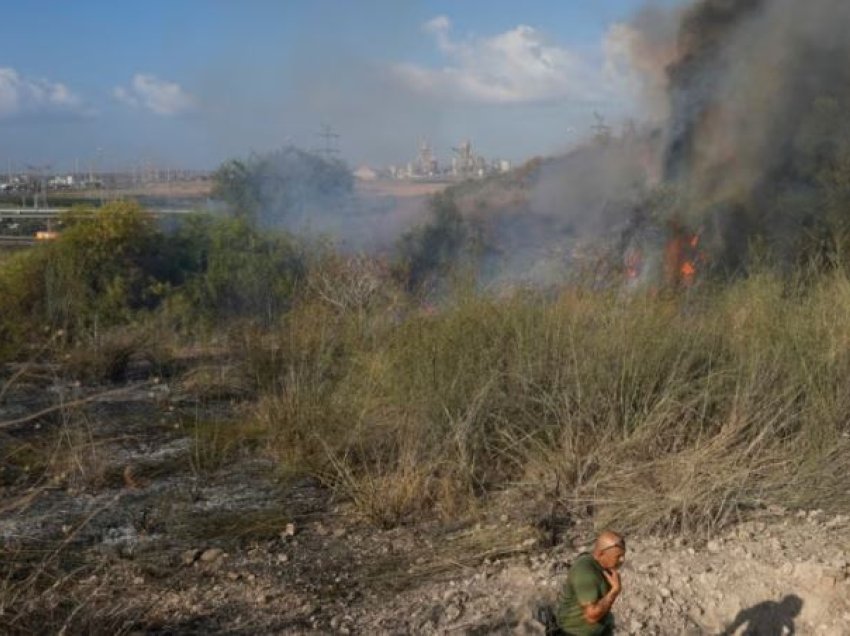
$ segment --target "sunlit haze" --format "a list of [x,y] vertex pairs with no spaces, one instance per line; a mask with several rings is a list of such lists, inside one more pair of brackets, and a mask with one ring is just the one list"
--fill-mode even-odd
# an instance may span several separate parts
[[[148,1],[142,3],[33,1],[5,4],[0,62],[0,158],[4,171],[38,163],[60,171],[97,161],[104,168],[127,169],[145,163],[180,168],[211,169],[227,158],[293,144],[309,150],[332,144],[349,164],[383,166],[410,161],[420,140],[428,140],[438,157],[447,158],[456,144],[468,138],[483,155],[515,161],[563,150],[587,134],[597,112],[613,124],[642,113],[628,72],[618,60],[617,29],[646,3],[636,0],[545,2],[238,1]],[[320,137],[323,128],[340,136]]]

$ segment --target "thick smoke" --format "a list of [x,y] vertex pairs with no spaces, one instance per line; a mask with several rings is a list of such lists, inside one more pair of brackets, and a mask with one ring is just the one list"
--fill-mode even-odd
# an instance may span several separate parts
[[628,24],[613,28],[608,40],[609,51],[627,55],[659,137],[642,132],[634,142],[616,138],[607,148],[588,146],[559,161],[544,164],[523,216],[498,224],[515,262],[528,253],[517,237],[539,237],[542,246],[625,232],[627,239],[620,244],[645,252],[664,250],[667,238],[698,238],[706,265],[728,272],[746,267],[753,242],[758,242],[788,265],[822,254],[826,244],[850,229],[850,80],[850,3],[845,0],[699,0],[681,10],[644,9]]
[[678,185],[686,198],[678,211],[691,226],[705,226],[721,259],[732,266],[741,261],[748,241],[761,236],[779,251],[790,254],[808,229],[828,222],[830,200],[837,204],[836,174],[850,151],[848,125],[842,122],[850,104],[850,4],[844,0],[705,0],[696,3],[683,15],[676,60],[669,68],[670,116],[664,166],[664,179]]

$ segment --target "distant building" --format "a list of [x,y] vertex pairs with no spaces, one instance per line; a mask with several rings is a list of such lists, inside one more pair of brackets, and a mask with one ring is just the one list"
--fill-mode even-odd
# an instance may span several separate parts
[[74,175],[67,175],[65,176],[55,176],[50,179],[48,183],[49,187],[57,189],[62,189],[71,188],[76,185],[76,181]]
[[403,180],[454,181],[468,179],[482,178],[489,175],[509,172],[512,166],[510,161],[499,159],[488,160],[483,156],[476,153],[473,149],[471,141],[465,140],[456,147],[452,148],[454,155],[451,159],[450,165],[443,167],[435,156],[431,146],[426,140],[420,140],[418,147],[418,154],[415,160],[409,162],[402,166],[390,165],[383,172],[390,178]]
[[364,164],[357,168],[353,173],[354,177],[359,180],[364,181],[372,181],[377,180],[378,176],[377,172],[367,165]]

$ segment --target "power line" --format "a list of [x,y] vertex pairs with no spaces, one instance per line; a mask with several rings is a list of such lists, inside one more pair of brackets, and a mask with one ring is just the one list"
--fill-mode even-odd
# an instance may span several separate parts
[[328,124],[322,124],[320,132],[315,134],[323,140],[323,146],[316,151],[320,154],[323,154],[327,159],[339,154],[339,143],[340,135],[335,132]]

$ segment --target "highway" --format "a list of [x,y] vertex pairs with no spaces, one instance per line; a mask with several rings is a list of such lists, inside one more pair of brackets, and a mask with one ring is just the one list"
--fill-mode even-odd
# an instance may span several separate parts
[[36,244],[36,240],[34,236],[8,236],[0,235],[0,248],[4,248],[24,247]]
[[[0,220],[25,219],[34,219],[49,220],[58,218],[64,213],[66,213],[72,209],[67,207],[61,208],[0,208]],[[193,209],[169,208],[148,208],[144,210],[154,216],[181,215],[189,214],[198,211]],[[96,210],[89,214],[96,215]]]
[[[49,230],[49,222],[58,219],[72,209],[68,207],[52,207],[50,208],[0,208],[0,248],[23,247],[35,244],[37,240],[35,236],[31,234],[26,235],[13,233],[11,225],[7,227],[1,226],[4,221],[17,225],[16,221],[23,220],[33,220],[46,222]],[[194,213],[198,210],[177,208],[145,208],[146,212],[154,217],[175,216]],[[97,210],[86,214],[93,216],[97,214]]]

